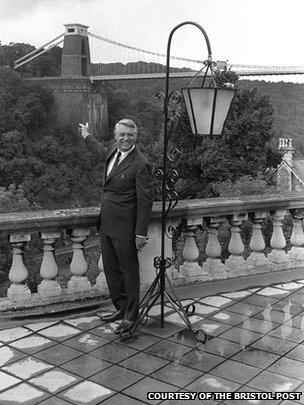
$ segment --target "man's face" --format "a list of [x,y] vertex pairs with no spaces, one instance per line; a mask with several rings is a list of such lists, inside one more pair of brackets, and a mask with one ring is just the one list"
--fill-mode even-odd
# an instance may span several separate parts
[[116,139],[118,149],[123,152],[126,152],[130,150],[136,142],[137,136],[134,131],[134,129],[129,127],[122,124],[120,124],[118,128],[118,130],[115,134],[115,141]]

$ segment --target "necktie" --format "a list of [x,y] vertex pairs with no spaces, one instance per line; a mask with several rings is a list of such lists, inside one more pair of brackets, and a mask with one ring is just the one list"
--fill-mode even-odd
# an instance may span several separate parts
[[118,165],[119,164],[119,160],[121,156],[121,152],[119,150],[118,153],[117,153],[115,161],[111,170],[109,174],[109,176],[111,172],[112,173]]

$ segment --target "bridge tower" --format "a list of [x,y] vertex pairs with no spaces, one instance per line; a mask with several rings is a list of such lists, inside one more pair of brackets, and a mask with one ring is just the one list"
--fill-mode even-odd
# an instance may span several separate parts
[[77,24],[65,24],[65,31],[63,49],[62,53],[61,76],[88,77],[90,74],[90,53],[88,37],[87,31],[88,27],[84,25],[76,23]]

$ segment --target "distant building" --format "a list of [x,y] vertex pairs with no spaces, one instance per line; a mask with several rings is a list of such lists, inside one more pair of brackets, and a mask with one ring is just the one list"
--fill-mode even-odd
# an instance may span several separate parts
[[294,148],[292,145],[292,138],[279,138],[279,151],[282,153],[283,157],[282,161],[275,171],[277,178],[277,183],[278,191],[304,191],[304,158],[294,158]]

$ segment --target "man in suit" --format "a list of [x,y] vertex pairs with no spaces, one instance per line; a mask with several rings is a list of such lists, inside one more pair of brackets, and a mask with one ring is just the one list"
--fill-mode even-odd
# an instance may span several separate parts
[[90,150],[106,159],[104,175],[104,183],[100,214],[98,224],[100,231],[101,248],[105,274],[111,298],[116,310],[114,314],[103,316],[102,320],[110,322],[121,319],[121,322],[115,333],[125,333],[132,327],[138,316],[139,308],[140,282],[139,276],[138,253],[147,243],[147,233],[153,201],[153,192],[151,167],[144,156],[140,153],[136,146],[138,130],[134,121],[130,119],[122,119],[115,126],[114,130],[115,146],[106,157],[107,151],[104,146],[89,133],[88,124],[79,124],[81,134]]

